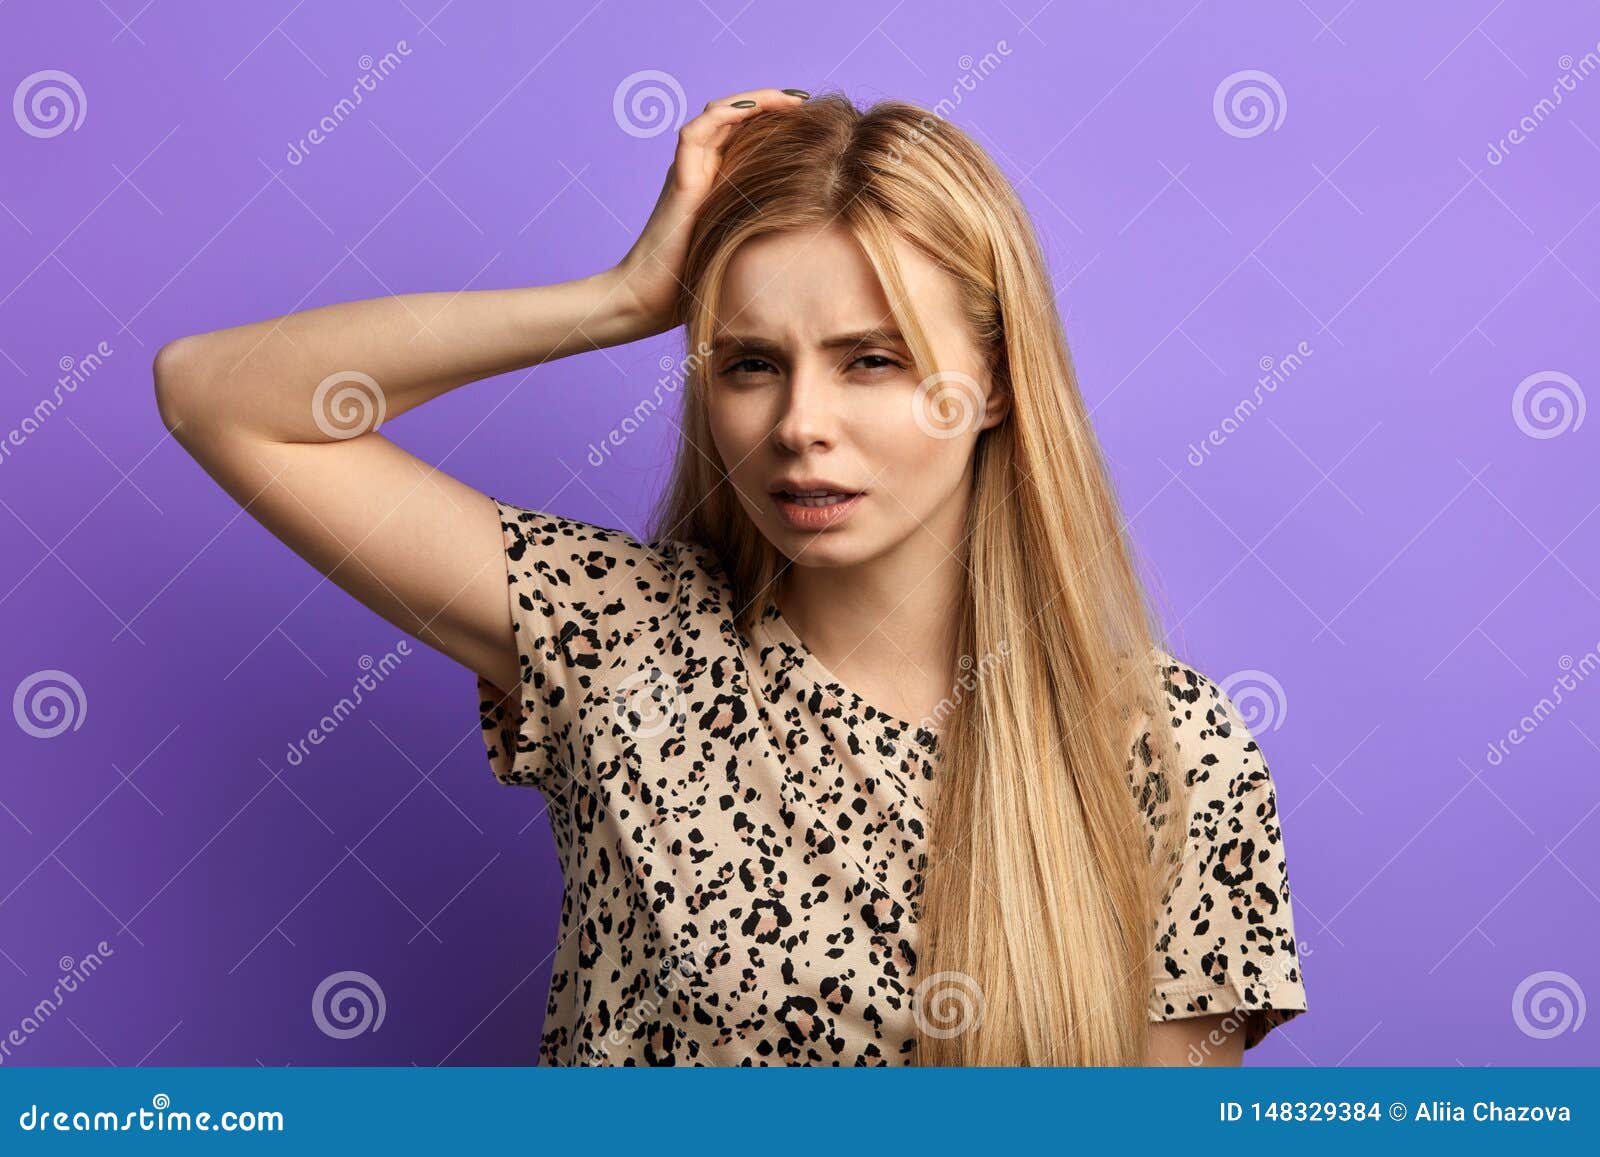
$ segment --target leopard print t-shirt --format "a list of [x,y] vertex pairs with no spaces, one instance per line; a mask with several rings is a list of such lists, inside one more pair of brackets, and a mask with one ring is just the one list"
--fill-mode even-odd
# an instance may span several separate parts
[[[537,1062],[548,1065],[897,1065],[909,1063],[918,1014],[937,1005],[974,1008],[979,992],[916,993],[916,913],[927,794],[937,766],[937,734],[865,703],[823,667],[768,600],[749,638],[734,625],[729,584],[709,550],[673,540],[645,544],[627,533],[494,500],[500,516],[521,683],[509,694],[478,678],[483,736],[492,772],[501,783],[536,787],[544,796],[564,878],[560,926]],[[1160,1020],[1240,1010],[1247,1049],[1305,1007],[1274,789],[1261,753],[1225,695],[1204,676],[1174,660],[1165,665],[1169,703],[1191,788],[1189,842],[1152,949],[1148,1017]],[[1141,743],[1130,750],[1130,785]]]

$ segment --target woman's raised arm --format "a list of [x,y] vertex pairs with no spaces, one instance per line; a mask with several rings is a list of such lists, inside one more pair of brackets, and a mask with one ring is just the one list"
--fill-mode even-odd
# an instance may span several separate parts
[[[615,267],[592,277],[542,287],[408,295],[328,305],[273,319],[176,339],[160,348],[153,368],[161,419],[188,452],[254,518],[320,571],[381,616],[508,691],[520,681],[506,589],[501,528],[489,497],[411,454],[378,432],[377,425],[463,384],[586,350],[634,341],[670,328],[680,288],[678,278],[695,212],[715,176],[721,144],[733,124],[763,109],[795,103],[799,97],[765,88],[714,102],[680,130],[677,151],[651,217],[635,244]],[[545,441],[542,431],[529,430],[530,449]]]
[[184,337],[161,347],[154,364],[155,392],[163,421],[182,445],[225,491],[274,535],[354,597],[391,622],[504,688],[516,686],[498,520],[487,496],[403,449],[376,429],[379,424],[465,383],[588,348],[632,340],[645,332],[609,274],[579,281],[526,289],[412,295],[331,305],[267,321]]

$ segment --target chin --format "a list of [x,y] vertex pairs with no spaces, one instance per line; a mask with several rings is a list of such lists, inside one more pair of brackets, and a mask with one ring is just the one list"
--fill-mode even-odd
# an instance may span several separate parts
[[823,533],[809,533],[784,525],[780,525],[768,531],[769,541],[797,567],[831,568],[854,565],[870,554],[858,545],[847,545],[841,538],[839,532]]

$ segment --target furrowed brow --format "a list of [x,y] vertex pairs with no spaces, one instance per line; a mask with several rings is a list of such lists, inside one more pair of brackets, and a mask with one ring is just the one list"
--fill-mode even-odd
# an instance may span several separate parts
[[782,352],[782,346],[768,339],[752,335],[722,334],[713,339],[714,356],[725,356],[736,352],[769,356],[776,356]]
[[[831,336],[819,342],[820,348],[827,350],[843,349],[847,350],[870,345],[904,346],[905,342],[901,333],[894,328],[877,327],[869,329]],[[714,339],[713,348],[717,356],[738,352],[773,357],[783,353],[782,344],[754,335],[724,334]]]
[[870,345],[888,345],[901,346],[905,344],[903,336],[895,329],[887,327],[876,327],[871,329],[833,336],[823,340],[820,344],[823,349],[849,349]]

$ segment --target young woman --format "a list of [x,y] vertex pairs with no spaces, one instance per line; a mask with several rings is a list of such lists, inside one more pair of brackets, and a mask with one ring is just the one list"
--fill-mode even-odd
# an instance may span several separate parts
[[[561,928],[539,1061],[548,1064],[1227,1064],[1305,1006],[1274,789],[1261,752],[1219,687],[1162,649],[1067,352],[1046,269],[1024,208],[989,158],[956,128],[917,107],[764,88],[712,103],[684,126],[656,208],[631,251],[604,274],[540,288],[411,295],[329,306],[168,343],[154,363],[161,417],[197,461],[265,527],[374,611],[475,671],[488,760],[497,779],[544,792],[566,879]],[[681,324],[688,338],[676,472],[647,539],[489,497],[402,450],[375,425],[476,379],[658,334]],[[529,431],[530,454],[552,445],[547,431]]]

